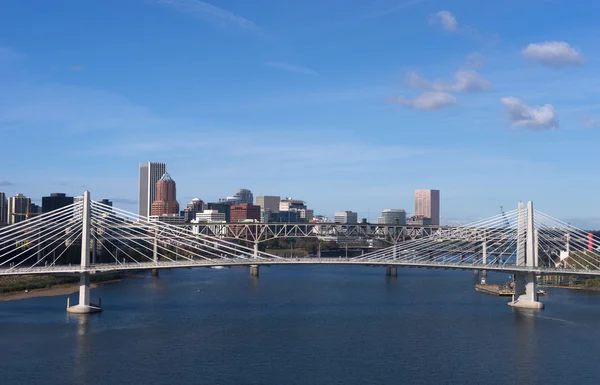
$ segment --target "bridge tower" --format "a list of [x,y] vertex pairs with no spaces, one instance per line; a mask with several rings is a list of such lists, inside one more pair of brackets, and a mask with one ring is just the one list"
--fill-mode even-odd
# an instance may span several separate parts
[[90,274],[89,270],[90,264],[90,249],[91,227],[91,203],[89,191],[85,191],[84,195],[82,211],[82,219],[83,223],[81,241],[81,263],[80,274],[79,304],[73,306],[69,306],[69,300],[67,300],[67,312],[71,313],[82,314],[92,313],[101,311],[100,305],[91,304],[90,299]]
[[534,215],[533,204],[530,200],[527,205],[526,218],[525,215],[524,204],[520,201],[518,209],[517,248],[517,257],[516,266],[521,267],[526,267],[528,271],[519,271],[514,274],[514,289],[513,300],[507,304],[515,308],[536,309],[543,309],[544,305],[538,301],[535,268],[538,264],[538,233],[534,226]]

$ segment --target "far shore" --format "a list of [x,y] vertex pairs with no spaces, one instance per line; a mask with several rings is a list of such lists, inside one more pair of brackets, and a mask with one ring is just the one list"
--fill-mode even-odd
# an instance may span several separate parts
[[591,291],[600,292],[600,287],[595,287],[575,286],[557,285],[551,284],[538,284],[539,287],[555,288],[566,289],[578,290],[587,291]]
[[[74,283],[72,284],[67,284],[57,285],[47,288],[35,289],[26,291],[22,291],[5,293],[0,293],[0,302],[4,302],[14,300],[31,299],[29,298],[46,297],[68,295],[78,292],[79,288],[79,283]],[[91,283],[90,286],[93,289],[105,284],[120,282],[122,279],[113,280],[97,283]]]

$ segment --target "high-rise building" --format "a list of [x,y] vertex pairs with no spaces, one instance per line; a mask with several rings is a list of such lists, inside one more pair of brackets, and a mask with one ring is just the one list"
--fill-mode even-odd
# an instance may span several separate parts
[[307,209],[307,207],[304,201],[300,200],[293,199],[290,197],[286,197],[286,198],[281,200],[279,206],[279,211],[289,211],[294,209],[298,210],[303,209]]
[[42,212],[45,213],[67,206],[74,203],[74,198],[68,196],[64,193],[52,193],[48,196],[42,197]]
[[113,202],[108,199],[103,199],[99,201],[98,202],[98,203],[108,206],[112,207],[113,206]]
[[6,195],[4,192],[0,192],[0,225],[5,225],[8,223],[7,216],[8,207],[8,203],[6,199]]
[[279,212],[279,207],[281,199],[280,196],[256,196],[256,204],[261,207],[261,222],[268,222],[271,215]]
[[211,202],[207,204],[207,209],[217,211],[225,215],[225,220],[226,222],[230,222],[230,215],[231,207],[232,205],[228,202]]
[[234,196],[219,199],[219,203],[228,203],[232,205],[236,205],[244,203],[250,204],[254,203],[253,193],[248,189],[240,188]]
[[166,171],[163,176],[156,182],[156,198],[151,207],[151,212],[152,216],[173,215],[179,215],[179,205],[176,199],[176,183]]
[[340,211],[342,212],[338,212],[334,213],[334,221],[335,223],[344,224],[357,224],[358,222],[358,216],[356,212],[348,211]]
[[196,218],[196,213],[201,213],[204,209],[204,203],[201,199],[197,198],[194,198],[188,203],[186,207],[183,211],[183,215],[185,220],[185,222],[189,222],[194,219]]
[[415,200],[415,208],[414,215],[417,217],[423,216],[422,217],[431,219],[431,225],[439,225],[440,221],[440,190],[432,190],[426,189],[424,190],[415,190],[414,194]]
[[26,197],[22,194],[16,194],[16,196],[8,198],[7,211],[7,220],[8,224],[12,224],[20,222],[25,220],[29,218],[29,212],[31,208],[31,198]]
[[397,209],[384,209],[380,217],[378,217],[378,224],[391,225],[406,225],[406,214],[405,210]]
[[152,204],[156,199],[156,184],[161,177],[166,173],[166,163],[148,162],[140,163],[139,190],[139,203],[138,214],[142,217],[148,217],[151,213]]
[[251,220],[260,221],[261,217],[261,210],[260,206],[246,203],[242,203],[242,204],[231,206],[230,219],[232,223],[241,221],[246,220]]

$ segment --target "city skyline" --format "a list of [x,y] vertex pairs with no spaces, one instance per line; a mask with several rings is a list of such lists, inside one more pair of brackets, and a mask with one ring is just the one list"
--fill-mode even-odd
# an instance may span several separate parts
[[477,2],[407,1],[403,6],[386,0],[340,6],[311,0],[283,8],[272,1],[189,2],[211,7],[182,7],[173,2],[131,0],[126,6],[119,3],[84,5],[72,0],[31,3],[27,1],[8,2],[0,16],[0,130],[28,134],[27,153],[18,146],[5,146],[0,153],[0,162],[11,165],[0,174],[0,190],[11,196],[21,192],[39,204],[38,198],[56,190],[78,197],[86,188],[96,197],[108,197],[118,207],[137,212],[137,162],[155,158],[169,164],[169,172],[177,177],[181,204],[197,197],[213,202],[243,186],[260,195],[294,196],[309,202],[315,213],[331,216],[337,210],[352,210],[374,222],[384,208],[402,208],[411,213],[413,190],[432,187],[442,190],[443,219],[465,223],[499,213],[499,207],[516,208],[518,201],[533,200],[538,208],[578,227],[600,229],[600,213],[593,206],[600,181],[595,177],[594,156],[600,136],[600,106],[594,81],[600,64],[596,29],[600,3],[586,2],[576,6],[563,0],[489,3]]

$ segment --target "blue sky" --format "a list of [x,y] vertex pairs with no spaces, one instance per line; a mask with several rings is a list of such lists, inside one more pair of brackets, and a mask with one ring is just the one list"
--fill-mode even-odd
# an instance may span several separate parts
[[356,2],[338,0],[289,2],[274,0],[92,0],[3,0],[0,15],[0,190],[11,195],[20,192],[37,199],[51,192],[79,193],[88,188],[94,198],[112,198],[120,208],[136,211],[138,162],[162,160],[177,183],[180,205],[197,196],[208,202],[234,193],[238,187],[250,188],[256,195],[282,195],[305,200],[318,213],[330,215],[335,211],[351,209],[374,220],[382,208],[403,208],[412,213],[414,188],[440,188],[443,218],[463,222],[497,214],[501,205],[512,210],[519,200],[534,200],[537,209],[580,226],[600,228],[598,153],[600,138],[600,24],[600,3],[542,0],[496,2],[475,0],[376,0]]

